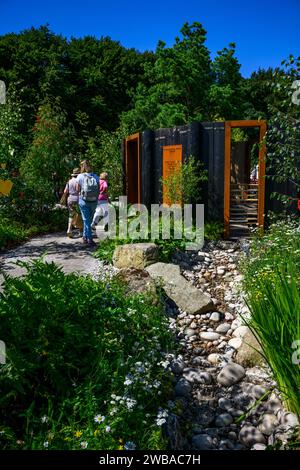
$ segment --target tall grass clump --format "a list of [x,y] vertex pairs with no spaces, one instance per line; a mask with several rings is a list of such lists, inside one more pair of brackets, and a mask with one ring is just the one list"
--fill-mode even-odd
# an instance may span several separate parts
[[241,267],[244,275],[243,288],[251,314],[249,325],[259,341],[266,359],[271,369],[276,382],[288,409],[300,416],[300,372],[299,368],[300,352],[300,239],[300,227],[298,221],[282,220],[271,226],[269,230],[263,235],[259,235],[251,241],[249,256],[244,258]]
[[72,274],[65,275],[54,263],[48,264],[39,259],[31,265],[24,264],[28,271],[24,278],[13,278],[6,276],[4,290],[0,295],[0,339],[6,344],[6,364],[0,364],[0,449],[95,449],[152,448],[159,449],[165,446],[163,428],[168,412],[166,404],[172,387],[167,354],[173,347],[171,335],[162,305],[143,295],[128,296],[119,280],[98,281],[91,278]]
[[254,331],[259,341],[266,359],[270,367],[283,399],[289,410],[300,416],[300,333],[300,278],[290,258],[284,269],[279,268],[269,276],[262,277],[257,280],[256,290],[252,290],[248,295],[248,303],[251,314],[251,319],[249,325]]

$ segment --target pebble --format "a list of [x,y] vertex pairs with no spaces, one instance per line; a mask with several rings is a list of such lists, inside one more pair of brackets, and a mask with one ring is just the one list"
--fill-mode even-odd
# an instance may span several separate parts
[[258,429],[262,432],[262,434],[269,436],[273,433],[278,425],[279,424],[276,416],[272,414],[267,414],[263,415],[258,425]]
[[213,353],[208,355],[207,359],[209,362],[210,363],[215,365],[219,364],[220,360],[221,360],[221,356],[219,354]]
[[229,312],[225,312],[225,318],[228,322],[228,320],[232,320],[234,319],[234,315],[233,314]]
[[190,394],[192,390],[192,386],[190,384],[186,379],[182,378],[180,378],[175,387],[174,391],[176,396],[181,397],[189,397]]
[[242,338],[244,337],[246,333],[249,329],[248,327],[243,325],[244,326],[240,326],[235,329],[233,328],[231,329],[234,329],[233,334],[234,337]]
[[173,359],[170,365],[171,367],[171,369],[174,374],[178,374],[182,373],[182,372],[186,366],[186,365],[183,360],[177,359]]
[[213,312],[210,316],[210,320],[216,322],[222,321],[221,320],[221,314],[218,312]]
[[228,398],[222,397],[218,400],[218,405],[222,410],[226,410],[226,411],[232,407],[232,403],[231,402]]
[[246,425],[241,428],[239,435],[239,438],[240,442],[248,447],[251,447],[258,443],[262,444],[266,444],[266,439],[264,436],[258,429],[253,426],[249,425]]
[[224,323],[220,324],[216,329],[216,332],[222,334],[226,334],[231,327],[228,323]]
[[265,444],[257,443],[256,444],[255,443],[251,449],[254,450],[264,450],[266,449],[266,445]]
[[228,387],[240,381],[245,375],[245,369],[241,366],[238,364],[232,362],[224,367],[217,377],[218,384]]
[[199,434],[193,436],[192,441],[193,448],[197,449],[198,450],[209,450],[213,448],[213,441],[212,437],[207,434]]
[[279,413],[280,420],[280,424],[284,426],[284,427],[288,429],[297,426],[299,426],[299,421],[297,417],[294,413],[288,412],[284,412],[280,415]]
[[228,345],[234,348],[234,349],[238,349],[242,344],[242,339],[238,337],[239,338],[233,338],[228,341]]
[[220,338],[220,335],[218,333],[212,332],[201,332],[200,334],[200,338],[206,341],[214,341]]

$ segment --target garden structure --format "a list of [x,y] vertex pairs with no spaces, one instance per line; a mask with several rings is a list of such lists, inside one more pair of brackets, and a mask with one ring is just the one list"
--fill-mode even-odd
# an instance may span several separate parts
[[[239,121],[213,122],[193,122],[188,125],[154,130],[148,130],[128,136],[124,141],[122,150],[124,159],[126,192],[129,203],[142,203],[148,206],[153,203],[168,203],[165,189],[162,181],[179,165],[187,161],[191,155],[197,160],[203,163],[208,172],[208,181],[203,184],[202,201],[205,206],[205,217],[209,220],[216,220],[224,224],[225,237],[234,238],[247,235],[252,227],[263,227],[265,210],[276,210],[276,201],[270,198],[270,193],[276,189],[271,181],[265,178],[266,171],[264,138],[267,126],[266,121],[260,120],[241,120]],[[245,137],[242,141],[234,140],[234,129],[242,129]]]

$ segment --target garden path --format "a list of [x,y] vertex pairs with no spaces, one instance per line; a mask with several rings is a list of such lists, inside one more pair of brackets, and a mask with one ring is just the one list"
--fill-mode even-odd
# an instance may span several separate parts
[[[18,261],[27,262],[38,258],[43,255],[46,262],[54,262],[61,267],[65,273],[76,272],[83,274],[92,274],[98,269],[98,260],[92,255],[96,247],[92,248],[82,244],[82,238],[76,238],[70,239],[66,237],[65,233],[54,233],[35,237],[24,244],[1,254],[0,255],[0,293],[2,289],[3,277],[1,271],[17,277],[22,275],[26,272],[25,268],[16,264]],[[95,243],[99,243],[99,241],[107,236],[106,232],[97,231],[98,238],[95,239]]]

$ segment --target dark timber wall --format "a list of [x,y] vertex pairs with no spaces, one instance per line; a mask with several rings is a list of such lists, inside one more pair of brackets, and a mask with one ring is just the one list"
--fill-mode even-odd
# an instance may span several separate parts
[[[141,172],[141,202],[148,206],[152,203],[162,203],[162,185],[160,181],[163,171],[163,146],[182,145],[182,161],[185,162],[191,154],[198,160],[204,163],[204,167],[208,170],[208,181],[203,184],[202,201],[204,205],[206,219],[224,221],[224,182],[225,122],[193,122],[185,126],[177,126],[170,128],[164,128],[156,130],[146,130],[140,134],[140,140],[141,150],[140,154]],[[265,212],[272,211],[277,212],[281,210],[281,204],[276,200],[270,198],[270,193],[275,190],[281,190],[292,197],[297,197],[292,187],[285,185],[280,189],[267,178],[266,183],[266,203]],[[296,204],[293,204],[292,212],[296,213]]]

